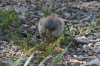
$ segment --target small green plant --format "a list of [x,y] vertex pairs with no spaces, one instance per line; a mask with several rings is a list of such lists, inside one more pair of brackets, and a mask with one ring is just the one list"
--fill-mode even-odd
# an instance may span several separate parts
[[69,44],[75,36],[75,32],[76,30],[73,26],[69,26],[68,28],[67,26],[64,32],[69,34],[67,35],[69,36],[65,37],[64,43],[65,41],[67,45],[68,44]]
[[61,59],[68,49],[71,44],[71,41],[66,48],[64,49],[66,50],[64,50],[53,59],[50,66],[56,66],[56,65]]
[[90,23],[87,28],[86,33],[87,34],[91,33],[91,31],[95,26],[96,28],[96,24],[94,23]]
[[11,66],[18,66],[20,62],[22,59],[22,57],[20,58],[13,63],[9,65]]
[[5,66],[5,63],[1,61],[0,60],[0,65],[3,66]]
[[100,25],[100,17],[96,19],[96,21],[97,23],[95,24]]
[[[41,57],[39,53],[39,56],[38,56],[40,58],[42,57],[41,62],[40,62],[39,66],[42,66],[43,64],[50,56],[53,52],[57,52],[57,49],[61,48],[61,44],[65,40],[64,33],[60,37],[53,41],[51,41],[52,39],[50,38],[50,35],[47,30],[45,35],[46,35],[46,41],[44,43],[41,44],[38,44],[34,47],[34,52],[36,52],[36,51],[43,51],[43,53],[41,54]],[[66,30],[70,33],[70,38],[69,39],[70,39],[70,41],[69,40],[66,40],[67,45],[66,45],[67,46],[66,49],[63,51],[62,52],[60,51],[61,53],[59,54],[53,59],[51,63],[51,66],[56,66],[57,62],[59,62],[66,51],[67,51],[69,46],[70,46],[71,43],[70,44],[71,40],[73,40],[73,38],[75,34],[75,31],[72,25],[72,27],[69,27],[69,29]],[[31,60],[32,57],[32,55],[30,56],[30,58],[28,58],[28,59],[24,65],[26,65],[27,66],[29,64],[29,61]],[[31,52],[31,51],[28,51],[28,52]],[[67,41],[69,41],[67,42]],[[24,57],[26,57],[24,56]],[[49,42],[48,42],[49,41]],[[69,44],[68,43],[69,43]],[[38,55],[38,54],[37,55]],[[43,59],[44,59],[44,60]],[[42,61],[43,60],[43,61]],[[17,62],[16,62],[17,63]]]
[[[56,65],[61,59],[65,53],[68,49],[71,43],[70,41],[69,43],[65,49],[65,50],[61,52],[61,53],[54,57],[52,61],[51,62],[50,66],[56,66]],[[45,58],[44,60],[40,62],[39,66],[42,66],[43,64],[50,56],[57,48],[57,46],[53,48],[55,49],[46,57]],[[60,45],[58,44],[61,43],[63,39],[64,42],[64,35],[60,36],[62,37],[59,37],[57,41],[54,41],[56,42],[52,45]],[[71,35],[72,35],[72,34],[71,33]],[[59,47],[60,46],[58,46],[58,47]]]
[[43,12],[45,16],[47,16],[51,14],[51,12],[49,8],[50,7],[47,7],[43,8],[42,12]]
[[[19,66],[20,63],[23,58],[27,56],[26,55],[30,54],[33,50],[34,52],[34,48],[37,46],[30,48],[25,54],[25,55],[21,57],[14,62],[9,65],[12,66]],[[30,63],[29,62],[33,57],[33,53],[24,64],[24,66],[26,66]]]
[[[36,46],[34,46],[33,48],[29,50],[25,55],[17,60],[9,66],[18,66],[20,62],[26,55],[33,51],[33,50],[36,50],[37,48],[41,48],[41,46],[43,46],[42,48],[45,48],[46,50],[44,54],[45,54],[45,56],[47,56],[47,57],[45,57],[45,59],[43,61],[40,62],[39,66],[42,66],[43,63],[46,61],[52,53],[55,52],[55,50],[57,49],[57,47],[60,47],[60,44],[62,42],[62,40],[64,40],[64,35],[61,36],[61,37],[58,38],[55,42],[48,44],[47,43],[44,45],[44,44],[41,44],[41,45],[36,45]],[[28,58],[28,60],[24,63],[24,66],[27,66],[29,64],[29,62],[32,58],[33,56],[33,54]],[[50,45],[48,46],[48,45]],[[48,56],[48,55],[50,55]],[[46,45],[46,46],[45,45]],[[34,51],[35,52],[35,51]],[[40,56],[40,55],[39,55]]]
[[88,26],[80,29],[80,34],[90,34],[92,29],[97,26],[96,25],[95,23],[90,23]]
[[7,10],[1,10],[0,13],[0,29],[4,29],[9,27],[8,26],[16,19],[16,13],[14,9],[11,9]]
[[18,37],[16,33],[11,33],[11,39],[15,44],[20,45],[22,49],[28,50],[30,48],[30,44],[29,46],[28,41],[32,38],[29,37],[21,39]]
[[73,26],[69,26],[71,27],[68,27],[68,31],[70,35],[70,37],[74,37],[75,35],[75,30],[76,30]]
[[23,66],[28,66],[28,65],[30,61],[33,57],[34,54],[32,54],[24,64]]

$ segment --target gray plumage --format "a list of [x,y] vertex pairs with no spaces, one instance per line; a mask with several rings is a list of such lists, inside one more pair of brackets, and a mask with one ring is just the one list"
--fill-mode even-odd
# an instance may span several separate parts
[[45,33],[46,28],[52,36],[55,37],[59,36],[63,33],[64,27],[64,22],[58,17],[54,15],[50,15],[52,16],[49,16],[41,18],[38,24],[38,28],[39,32],[42,36],[43,33],[44,35]]

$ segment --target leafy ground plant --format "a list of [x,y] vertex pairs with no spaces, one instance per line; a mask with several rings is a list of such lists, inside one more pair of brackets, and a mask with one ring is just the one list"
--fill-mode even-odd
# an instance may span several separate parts
[[[58,38],[54,43],[51,43],[49,45],[52,45],[52,46],[47,47],[48,50],[48,52],[46,52],[46,55],[47,57],[46,56],[44,60],[40,62],[39,66],[42,66],[44,62],[49,58],[50,55],[52,54],[52,52],[53,52],[57,49],[56,47],[59,47],[59,46],[57,46],[58,45],[60,44],[60,42],[64,39],[64,35]],[[39,47],[38,46],[40,46],[40,45],[38,45],[29,50],[24,56],[15,61],[14,63],[12,63],[10,66],[18,66],[20,64],[20,61],[27,55],[32,51]],[[24,63],[24,66],[28,66],[29,62],[33,58],[33,54],[28,58],[28,60]],[[43,44],[42,45],[44,46]],[[49,54],[47,55],[47,54]],[[58,44],[59,43],[59,44]],[[56,46],[55,46],[56,45]],[[46,47],[45,48],[46,48]],[[48,55],[49,55],[49,56]]]
[[65,53],[68,49],[71,43],[72,42],[70,42],[67,47],[66,47],[64,51],[63,51],[55,57],[52,61],[50,66],[56,66],[56,65],[61,59]]
[[83,26],[80,30],[80,34],[90,34],[91,33],[91,29],[92,30],[97,26],[96,23],[92,23],[88,24],[88,26],[84,28]]
[[51,14],[51,12],[49,8],[50,7],[47,7],[43,8],[42,12],[43,12],[45,16],[47,16]]
[[[44,48],[46,48],[44,49],[44,54],[43,55],[44,57],[42,59],[44,58],[45,59],[40,62],[39,66],[42,66],[47,59],[52,55],[53,52],[56,52],[58,48],[59,49],[61,45],[61,43],[64,41],[65,38],[64,38],[64,34],[61,35],[62,36],[57,39],[58,39],[50,43],[47,43],[48,40],[52,40],[48,37],[48,39],[46,40],[46,42],[44,42],[43,44],[39,44],[38,45],[34,47],[34,50],[35,50],[34,53],[36,50],[40,50]],[[70,42],[66,42],[68,44],[66,45],[67,47],[65,48],[65,50],[63,51],[62,52],[60,51],[61,53],[58,54],[57,56],[54,57],[54,59],[51,61],[51,65],[50,66],[56,66],[57,62],[59,62],[64,54],[68,50],[68,47],[70,46],[71,43]],[[70,39],[72,39],[72,36],[74,36],[74,34],[75,33],[73,29],[73,27],[69,27],[71,29],[67,30],[70,33],[70,36],[71,38]],[[28,58],[28,60],[26,61],[26,63],[23,64],[27,66],[29,64],[29,62],[31,60],[33,55],[32,55]],[[15,61],[15,63],[18,63],[18,62]],[[31,52],[30,50],[29,52]],[[39,55],[40,56],[40,54]],[[48,35],[48,34],[47,35]],[[68,43],[69,43],[69,44]],[[25,56],[24,56],[25,57]],[[18,59],[19,60],[19,59]],[[20,62],[19,63],[20,63]]]
[[27,35],[27,38],[25,38],[21,37],[23,38],[19,38],[18,34],[16,32],[12,32],[11,34],[10,32],[10,37],[11,39],[14,43],[15,44],[19,45],[21,48],[21,50],[23,50],[27,52],[30,48],[35,47],[35,43],[33,42],[32,41],[30,45],[29,42],[31,39],[30,35]]
[[[26,54],[18,59],[14,62],[9,65],[12,66],[19,66],[20,63],[22,59],[32,52],[36,46],[31,48],[27,51],[29,52],[26,52]],[[30,60],[33,58],[33,53],[24,64],[24,66],[27,66],[28,65]]]
[[10,9],[8,10],[0,10],[0,29],[4,29],[9,27],[8,26],[16,19],[16,13],[14,9]]
[[96,19],[97,25],[100,25],[100,17]]

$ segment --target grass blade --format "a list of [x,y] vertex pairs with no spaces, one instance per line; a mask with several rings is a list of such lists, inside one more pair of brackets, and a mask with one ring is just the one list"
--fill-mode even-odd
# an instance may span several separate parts
[[33,54],[32,54],[25,63],[24,66],[27,66],[32,58],[33,58]]
[[50,56],[53,52],[55,50],[52,49],[50,53],[46,58],[45,56],[45,59],[41,62],[40,63],[38,66],[43,66],[43,64]]
[[59,62],[64,54],[67,50],[71,43],[69,43],[69,44],[65,49],[64,51],[63,51],[55,57],[51,63],[51,65],[49,66],[56,66],[57,62]]
[[18,66],[20,62],[21,59],[22,61],[23,57],[24,57],[29,54],[30,54],[30,52],[34,50],[34,46],[33,48],[29,49],[29,51],[23,56],[17,60],[15,62],[10,64],[10,66]]
[[18,66],[20,62],[22,59],[22,57],[20,58],[10,65],[11,66]]
[[51,56],[49,55],[41,62],[40,63],[38,66],[43,66],[43,63]]

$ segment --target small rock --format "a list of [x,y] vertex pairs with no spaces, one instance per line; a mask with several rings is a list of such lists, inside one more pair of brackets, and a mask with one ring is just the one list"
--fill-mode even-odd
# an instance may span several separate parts
[[96,33],[93,33],[93,36],[97,38],[100,38],[100,32]]
[[17,16],[21,19],[24,19],[27,18],[23,15],[19,15]]
[[94,48],[94,52],[100,53],[100,42],[96,42],[98,43],[95,43]]
[[76,43],[81,44],[88,44],[89,42],[89,40],[84,36],[80,36],[82,37],[75,37],[74,39]]
[[36,29],[36,27],[37,26],[33,25],[32,24],[31,29]]
[[34,35],[33,34],[32,39],[31,41],[36,42],[37,38],[36,40],[36,35]]
[[28,27],[30,25],[24,24],[23,25],[24,27]]
[[67,13],[64,13],[65,18],[67,19],[71,17],[71,15],[70,14],[66,12]]
[[83,49],[86,51],[89,51],[89,46],[87,45],[83,45]]
[[73,55],[73,57],[79,57],[77,55]]
[[44,17],[44,13],[38,13],[38,15],[42,17],[43,15]]
[[87,63],[91,66],[91,65],[94,66],[92,65],[99,66],[100,66],[100,61],[97,57],[96,59],[92,60],[89,62]]
[[93,47],[94,44],[93,43],[89,43],[88,46],[89,47]]

